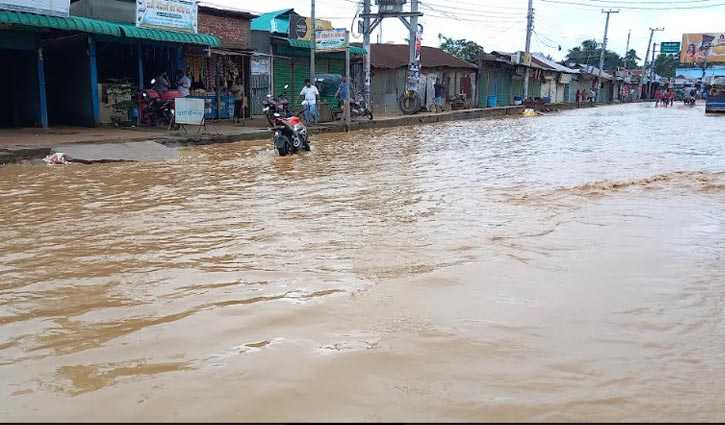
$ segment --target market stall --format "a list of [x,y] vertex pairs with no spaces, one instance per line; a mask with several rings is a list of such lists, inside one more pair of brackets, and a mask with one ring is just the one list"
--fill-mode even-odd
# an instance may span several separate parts
[[[215,49],[204,50],[188,48],[185,55],[187,76],[192,80],[191,97],[205,100],[205,119],[230,119],[234,117],[234,97],[230,89],[238,77],[244,81],[244,55],[238,53]],[[217,109],[217,99],[220,103]]]

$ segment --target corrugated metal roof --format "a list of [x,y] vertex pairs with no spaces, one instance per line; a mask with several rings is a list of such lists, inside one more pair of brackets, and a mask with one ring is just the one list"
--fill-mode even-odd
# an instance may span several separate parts
[[123,31],[126,37],[140,39],[144,39],[190,44],[214,46],[220,46],[221,42],[218,38],[212,35],[200,33],[195,34],[144,28],[140,28],[130,24],[116,23]]
[[0,23],[33,27],[40,28],[50,28],[71,31],[78,31],[97,34],[120,37],[121,33],[119,26],[110,22],[75,16],[65,17],[60,17],[19,12],[9,11],[0,11]]
[[545,67],[560,73],[579,74],[579,70],[572,69],[557,63],[555,61],[547,59],[547,58],[537,54],[532,54],[532,59],[538,62]]
[[38,28],[50,28],[68,31],[76,31],[118,37],[126,37],[138,39],[145,39],[190,44],[194,44],[214,46],[220,46],[221,42],[217,37],[207,34],[195,34],[142,28],[138,28],[131,24],[120,23],[75,16],[61,17],[9,11],[0,11],[0,23],[33,27]]
[[283,19],[278,17],[287,14],[295,9],[284,9],[263,14],[252,20],[251,30],[266,31],[273,33],[280,33],[289,34],[289,19]]
[[[409,63],[409,57],[410,53],[408,45],[392,44],[371,44],[371,66],[377,68],[394,68],[407,67]],[[422,67],[431,68],[443,67],[477,69],[477,66],[457,58],[447,53],[440,49],[427,46],[421,46],[421,62]]]

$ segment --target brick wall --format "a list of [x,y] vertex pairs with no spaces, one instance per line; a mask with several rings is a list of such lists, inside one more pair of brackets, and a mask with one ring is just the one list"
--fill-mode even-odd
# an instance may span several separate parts
[[250,20],[218,15],[199,11],[198,16],[198,32],[210,34],[217,36],[221,41],[223,47],[251,49],[251,24]]

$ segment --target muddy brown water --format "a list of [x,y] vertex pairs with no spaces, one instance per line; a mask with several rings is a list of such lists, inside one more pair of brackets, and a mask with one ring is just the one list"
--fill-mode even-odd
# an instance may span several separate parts
[[725,119],[677,104],[674,108],[634,105],[570,111],[542,117],[460,122],[317,137],[310,155],[276,158],[268,141],[189,148],[175,161],[63,166],[13,165],[0,168],[0,420],[212,421],[605,421],[722,420],[725,413],[725,172]]

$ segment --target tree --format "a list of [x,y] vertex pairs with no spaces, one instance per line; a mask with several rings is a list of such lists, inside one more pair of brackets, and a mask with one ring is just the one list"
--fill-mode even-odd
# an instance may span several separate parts
[[623,66],[628,69],[634,69],[639,67],[638,62],[641,58],[637,56],[636,50],[632,49],[625,54]]
[[[600,44],[595,40],[584,40],[579,46],[569,50],[566,59],[567,62],[576,62],[576,63],[592,65],[598,67],[602,49]],[[604,63],[604,70],[611,69],[619,66],[623,66],[623,59],[616,53],[608,50],[605,52]]]
[[447,37],[442,37],[443,41],[440,45],[440,48],[447,53],[458,58],[471,63],[476,63],[479,54],[484,53],[484,48],[475,42],[464,39],[455,40]]
[[676,68],[679,63],[679,58],[672,54],[660,54],[656,57],[654,66],[655,70],[655,73],[663,77],[667,78],[675,76]]

